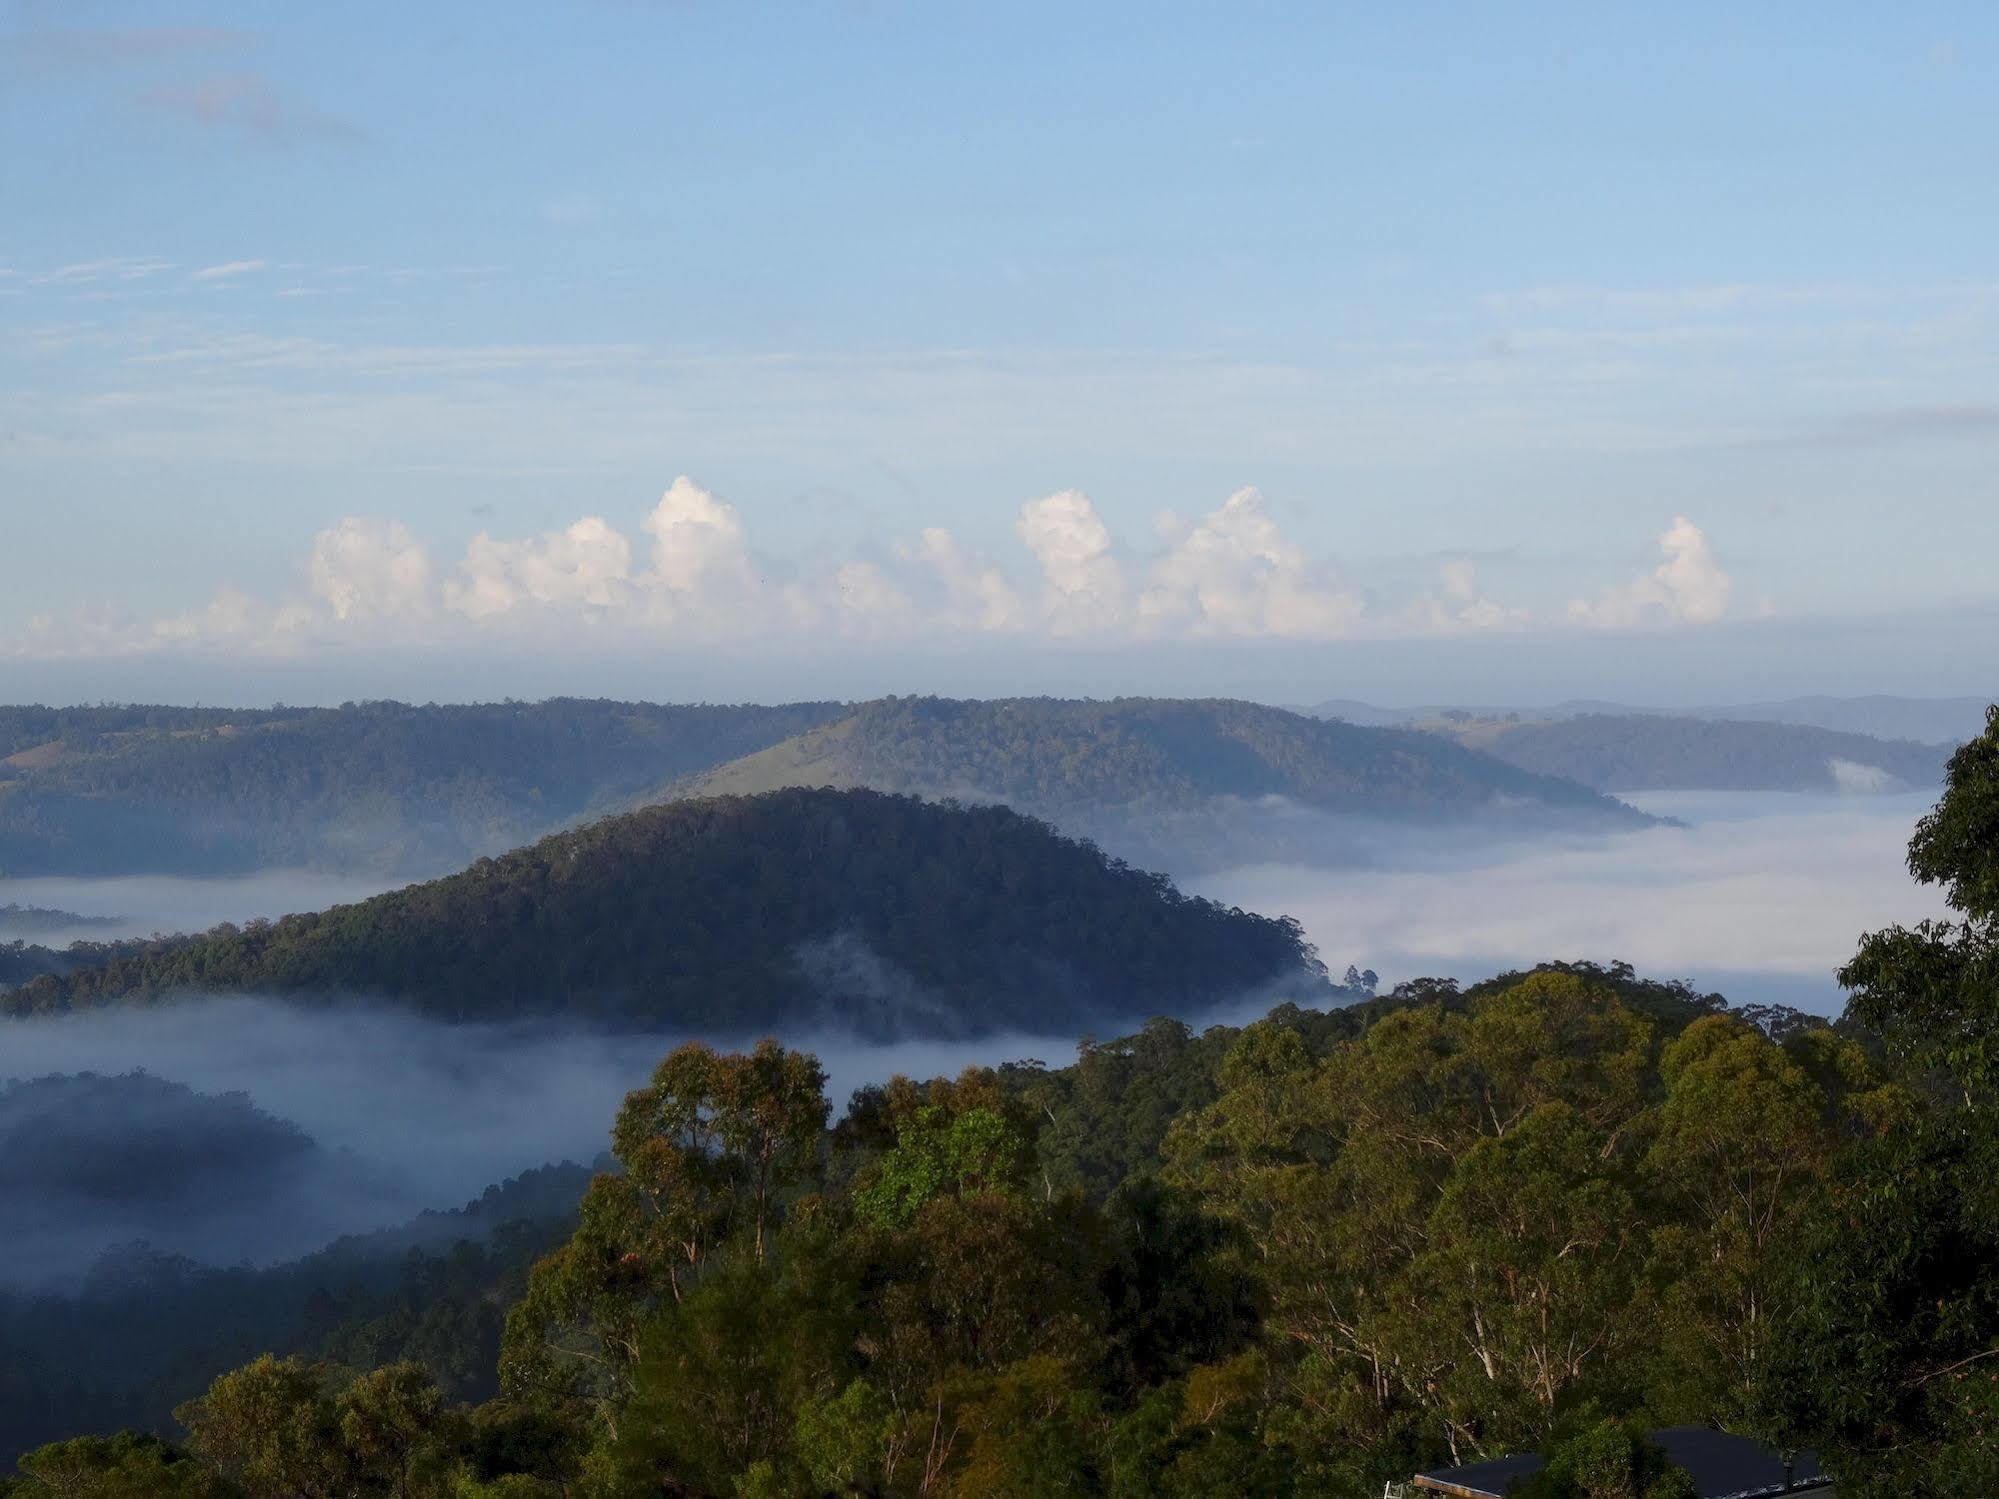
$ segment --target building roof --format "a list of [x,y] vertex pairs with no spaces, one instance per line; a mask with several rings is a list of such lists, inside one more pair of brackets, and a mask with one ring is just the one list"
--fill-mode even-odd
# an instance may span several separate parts
[[[1796,1456],[1787,1479],[1781,1456],[1751,1439],[1701,1427],[1685,1426],[1654,1430],[1647,1435],[1674,1464],[1687,1472],[1700,1499],[1766,1499],[1805,1492],[1826,1484],[1816,1455],[1805,1451]],[[1501,1499],[1513,1488],[1541,1470],[1544,1458],[1532,1454],[1474,1463],[1417,1474],[1414,1481],[1420,1489],[1472,1499]]]
[[1479,1462],[1417,1474],[1415,1480],[1419,1488],[1459,1496],[1463,1499],[1500,1499],[1513,1487],[1539,1472],[1545,1461],[1538,1453]]

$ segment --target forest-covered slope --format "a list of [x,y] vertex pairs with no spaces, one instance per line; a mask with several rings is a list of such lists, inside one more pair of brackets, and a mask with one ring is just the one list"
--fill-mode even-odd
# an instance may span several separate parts
[[842,718],[670,787],[659,794],[745,793],[799,785],[865,786],[891,791],[998,801],[1057,820],[1111,808],[1133,813],[1186,811],[1222,798],[1244,801],[1281,798],[1319,811],[1389,819],[1451,819],[1519,809],[1616,826],[1636,826],[1647,820],[1631,809],[1571,782],[1529,772],[1430,734],[1329,722],[1245,701],[1127,698],[1103,701],[1041,698],[981,701],[904,697],[867,702]]
[[414,706],[386,701],[321,709],[246,710],[140,706],[66,708],[0,707],[0,876],[230,873],[274,866],[308,866],[413,874],[431,873],[519,845],[668,777],[684,775],[786,738],[845,711],[832,703],[759,706],[670,705],[561,699],[544,702]]
[[0,1013],[24,1014],[190,991],[253,991],[329,1001],[367,996],[455,1022],[557,1016],[736,1033],[783,1023],[944,1034],[1015,1028],[1072,1029],[1096,1019],[1164,1011],[1192,1014],[1258,986],[1296,979],[1323,984],[1297,926],[1181,896],[1164,877],[1130,868],[1003,807],[964,808],[865,791],[791,790],[768,795],[679,802],[599,821],[442,878],[343,907],[188,939],[120,945],[101,966],[37,978],[0,997]]
[[1571,779],[1600,790],[1869,791],[1932,787],[1940,783],[1949,747],[1881,739],[1804,725],[1647,715],[1588,714],[1555,721],[1442,719],[1429,726],[1524,770]]

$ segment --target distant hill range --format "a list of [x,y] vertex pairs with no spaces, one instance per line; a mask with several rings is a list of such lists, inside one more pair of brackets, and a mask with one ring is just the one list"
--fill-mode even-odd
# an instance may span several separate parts
[[242,710],[146,706],[66,708],[0,707],[0,875],[235,874],[271,866],[337,868],[406,875],[436,873],[514,847],[620,801],[667,776],[690,773],[782,740],[846,711],[843,704],[688,707],[557,698],[546,702],[452,706],[363,703],[338,708]]
[[1513,829],[1641,826],[1643,816],[1594,792],[1419,733],[1338,724],[1248,702],[1164,699],[959,701],[896,697],[854,705],[674,706],[576,700],[449,707],[369,703],[334,709],[0,708],[0,875],[226,874],[287,865],[415,877],[444,871],[600,815],[673,798],[828,784],[1007,803],[1159,868],[1296,853],[1284,841],[1325,841],[1284,818],[1300,809],[1350,818],[1447,826],[1487,822]]
[[1299,711],[1368,726],[1410,726],[1433,724],[1451,715],[1495,722],[1514,718],[1537,722],[1560,721],[1587,716],[1639,716],[1785,724],[1881,739],[1954,746],[1982,732],[1988,705],[1999,698],[1969,697],[1929,699],[1875,695],[1847,698],[1812,696],[1762,703],[1661,709],[1600,700],[1571,700],[1548,706],[1445,704],[1389,709],[1352,699],[1330,699]]
[[1654,790],[1817,791],[1862,795],[1939,786],[1950,747],[1879,739],[1806,726],[1748,721],[1716,721],[1666,716],[1593,714],[1552,721],[1493,720],[1448,715],[1423,726],[1527,770],[1566,777],[1607,792]]
[[1204,816],[1242,817],[1262,804],[1389,821],[1516,821],[1520,823],[1633,827],[1650,820],[1628,806],[1565,779],[1536,773],[1427,734],[1336,724],[1246,702],[1121,697],[1105,702],[1028,698],[974,702],[944,698],[884,698],[796,738],[653,790],[654,797],[764,791],[785,785],[869,785],[880,789],[1003,803],[1123,846],[1133,828],[1168,827]]
[[557,1018],[725,1036],[822,1025],[875,1034],[1070,1033],[1118,1017],[1198,1013],[1264,988],[1324,999],[1334,994],[1297,925],[1182,896],[1163,876],[1138,871],[1004,807],[957,807],[864,790],[788,790],[761,796],[682,801],[600,820],[443,878],[323,912],[179,939],[117,945],[96,966],[35,978],[0,996],[0,1015],[157,1000],[181,992],[254,991],[323,1005],[372,999],[456,1023]]

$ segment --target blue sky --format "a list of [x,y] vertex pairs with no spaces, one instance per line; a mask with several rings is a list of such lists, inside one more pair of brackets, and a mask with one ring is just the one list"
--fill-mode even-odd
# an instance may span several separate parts
[[990,661],[1042,663],[1061,690],[1224,686],[1247,670],[1309,698],[1359,683],[1378,696],[1604,693],[1635,660],[1661,693],[1764,696],[1788,671],[1803,689],[1982,691],[1992,654],[1999,532],[1999,15],[1988,6],[1093,6],[575,4],[292,7],[67,0],[0,7],[0,690],[78,697],[139,683],[341,696],[474,681],[484,690],[651,690],[686,679],[726,696],[733,653],[760,694],[985,682]]

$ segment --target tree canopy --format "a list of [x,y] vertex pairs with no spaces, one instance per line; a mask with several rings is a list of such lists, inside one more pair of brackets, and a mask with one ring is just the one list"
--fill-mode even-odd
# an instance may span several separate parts
[[415,1338],[294,1345],[220,1375],[156,1447],[131,1446],[133,1473],[185,1472],[220,1493],[714,1495],[1310,1495],[1368,1492],[1420,1468],[1537,1448],[1552,1451],[1548,1492],[1658,1499],[1683,1492],[1624,1422],[1713,1423],[1752,1430],[1765,1419],[1786,1282],[1776,1248],[1804,1230],[1851,1143],[1882,1140],[1917,1104],[1851,1037],[1800,1026],[1782,1043],[1712,999],[1611,968],[1568,964],[1473,987],[1421,983],[1333,1012],[1282,1006],[1251,1026],[1201,1033],[1162,1019],[1054,1069],[1030,1063],[863,1089],[834,1123],[815,1059],[770,1041],[736,1054],[692,1044],[667,1055],[612,1123],[612,1157],[537,1263],[430,1283],[434,1306],[512,1304],[483,1388],[435,1362],[450,1345]]

